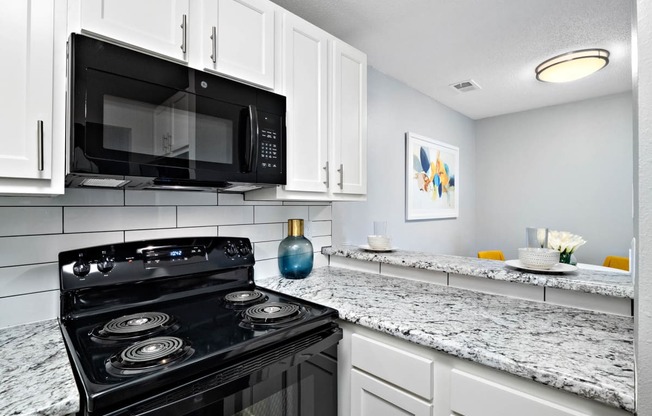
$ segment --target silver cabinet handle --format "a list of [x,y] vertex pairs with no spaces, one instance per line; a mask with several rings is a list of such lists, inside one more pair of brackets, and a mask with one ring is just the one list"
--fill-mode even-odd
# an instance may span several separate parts
[[323,182],[328,190],[329,186],[329,163],[327,160],[325,167],[323,167],[326,173],[326,181]]
[[340,178],[340,182],[337,184],[340,188],[342,191],[343,187],[343,164],[340,164],[340,168],[337,170],[339,173]]
[[181,28],[182,30],[182,40],[181,49],[184,54],[186,54],[187,46],[187,15],[183,13],[182,18]]
[[37,120],[37,159],[38,168],[39,172],[44,170],[44,130],[43,125],[44,125],[42,120]]
[[212,53],[210,57],[213,63],[216,63],[216,52],[217,47],[216,42],[217,41],[216,37],[216,28],[214,25],[212,28],[212,33],[210,38],[212,41]]

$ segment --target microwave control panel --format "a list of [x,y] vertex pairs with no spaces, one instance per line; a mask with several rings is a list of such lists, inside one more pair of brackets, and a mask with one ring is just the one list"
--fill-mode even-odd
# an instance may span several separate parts
[[259,172],[263,172],[267,175],[274,175],[281,174],[286,170],[284,165],[285,159],[284,153],[285,141],[284,132],[282,119],[279,115],[258,111],[259,131],[259,149],[257,165]]
[[281,166],[279,134],[277,131],[261,128],[260,133],[260,164],[262,168],[277,168]]

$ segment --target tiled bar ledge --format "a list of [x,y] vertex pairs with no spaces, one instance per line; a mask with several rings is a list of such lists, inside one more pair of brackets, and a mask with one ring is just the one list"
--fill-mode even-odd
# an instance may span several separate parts
[[631,275],[616,271],[611,272],[583,269],[568,274],[543,274],[523,272],[507,267],[504,262],[474,258],[403,250],[388,252],[370,252],[351,246],[323,247],[322,253],[331,257],[329,265],[367,272],[422,281],[488,293],[549,303],[627,316],[632,316],[634,292]]

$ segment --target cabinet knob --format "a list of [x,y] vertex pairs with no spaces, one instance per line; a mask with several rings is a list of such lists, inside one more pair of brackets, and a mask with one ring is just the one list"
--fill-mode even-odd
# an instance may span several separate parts
[[180,26],[182,30],[182,43],[180,47],[184,55],[186,54],[187,46],[187,15],[183,13],[182,18],[182,22]]
[[329,186],[329,163],[327,160],[325,167],[323,167],[326,173],[326,181],[323,182],[328,190]]
[[216,63],[216,51],[217,47],[216,42],[217,41],[216,28],[214,25],[212,28],[212,33],[210,37],[210,38],[212,42],[212,53],[210,57],[213,63]]
[[343,164],[340,164],[340,168],[337,171],[339,172],[340,180],[338,184],[337,184],[340,188],[341,191],[343,188]]

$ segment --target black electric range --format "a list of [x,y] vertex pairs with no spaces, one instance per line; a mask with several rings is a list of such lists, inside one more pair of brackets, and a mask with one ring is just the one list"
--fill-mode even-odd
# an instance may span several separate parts
[[[61,327],[83,400],[81,414],[134,415],[336,415],[336,344],[343,335],[336,324],[337,310],[257,287],[253,279],[255,263],[251,244],[247,238],[204,237],[141,241],[80,249],[59,253],[61,287]],[[308,394],[318,390],[325,394]]]

